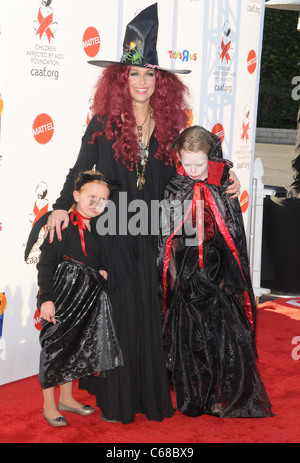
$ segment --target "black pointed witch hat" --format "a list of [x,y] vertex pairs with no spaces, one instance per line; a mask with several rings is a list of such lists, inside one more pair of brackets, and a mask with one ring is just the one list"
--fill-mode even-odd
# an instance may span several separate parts
[[102,67],[106,67],[112,64],[126,65],[143,67],[147,67],[174,73],[187,74],[191,72],[190,70],[177,70],[161,68],[158,63],[158,57],[156,47],[157,43],[158,25],[157,3],[155,3],[140,12],[127,26],[123,43],[123,54],[120,62],[100,60],[93,60],[88,62],[91,64]]

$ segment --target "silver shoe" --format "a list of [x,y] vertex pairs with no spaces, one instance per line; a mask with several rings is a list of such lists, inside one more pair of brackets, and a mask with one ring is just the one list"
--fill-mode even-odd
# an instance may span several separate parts
[[43,416],[47,423],[53,427],[60,427],[65,426],[68,424],[66,418],[63,416],[58,416],[57,418],[51,419],[46,417],[44,410],[43,411]]
[[78,414],[82,416],[86,416],[91,414],[94,413],[95,409],[89,405],[86,405],[82,407],[78,408],[74,408],[66,405],[59,401],[58,404],[58,410],[66,412],[69,412]]

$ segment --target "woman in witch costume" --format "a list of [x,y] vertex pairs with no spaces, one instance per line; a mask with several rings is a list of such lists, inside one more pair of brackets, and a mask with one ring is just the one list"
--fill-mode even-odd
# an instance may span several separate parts
[[181,133],[175,143],[178,172],[170,180],[166,188],[164,205],[161,217],[161,233],[159,244],[158,265],[160,276],[160,294],[163,307],[163,338],[167,368],[170,370],[176,395],[177,408],[184,414],[191,416],[209,414],[224,418],[255,418],[272,416],[271,406],[255,362],[256,358],[255,339],[256,306],[250,279],[246,243],[242,216],[238,199],[230,199],[226,193],[230,162],[222,159],[221,140],[200,126],[193,126]]
[[[109,61],[91,61],[92,64],[105,68],[98,82],[94,98],[93,111],[94,115],[83,138],[80,152],[76,163],[70,171],[60,196],[54,206],[55,211],[49,216],[48,225],[51,229],[50,240],[55,232],[60,236],[61,226],[67,226],[68,218],[66,212],[71,200],[71,188],[73,180],[79,170],[90,168],[94,165],[108,176],[119,180],[122,188],[113,198],[118,219],[120,211],[129,210],[128,205],[137,200],[143,201],[151,211],[151,201],[162,199],[165,186],[173,172],[172,143],[187,123],[186,87],[175,73],[189,73],[159,68],[156,49],[158,25],[157,3],[142,11],[127,25],[121,61],[116,63]],[[105,377],[91,378],[80,382],[80,387],[87,389],[97,397],[97,405],[101,407],[103,418],[110,421],[121,421],[125,424],[133,421],[136,413],[144,413],[148,419],[160,421],[174,414],[164,362],[161,334],[161,324],[157,291],[158,285],[156,264],[157,234],[151,234],[151,218],[149,212],[147,230],[142,234],[130,234],[125,222],[126,231],[99,237],[104,244],[108,274],[108,289],[112,300],[113,316],[124,359],[124,366],[106,373]],[[237,178],[228,191],[236,195],[240,186]],[[132,218],[128,212],[128,221]]]
[[[41,348],[39,379],[43,390],[44,402],[43,416],[52,427],[64,426],[68,423],[58,410],[80,414],[85,416],[94,412],[93,407],[80,405],[72,396],[72,381],[81,377],[98,373],[123,365],[122,356],[112,320],[110,301],[107,292],[105,280],[107,275],[100,263],[101,259],[99,243],[92,232],[92,219],[101,214],[109,197],[112,184],[100,172],[88,171],[80,174],[75,183],[74,198],[75,202],[70,215],[70,225],[62,234],[61,241],[55,237],[52,244],[45,240],[41,246],[40,260],[37,265],[39,290],[38,301],[42,322],[40,337]],[[54,394],[54,387],[60,384],[60,398],[57,410]]]

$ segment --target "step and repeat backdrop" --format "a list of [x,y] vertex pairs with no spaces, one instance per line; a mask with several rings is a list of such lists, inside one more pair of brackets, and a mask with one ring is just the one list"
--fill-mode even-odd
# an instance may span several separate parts
[[[0,3],[0,261],[0,385],[36,374],[38,370],[40,317],[36,307],[36,269],[43,232],[26,262],[24,253],[29,233],[35,221],[51,208],[61,189],[67,172],[76,160],[82,137],[90,118],[90,104],[97,79],[101,69],[87,64],[90,59],[120,60],[125,29],[129,21],[140,11],[154,2],[150,0],[88,0],[81,2],[70,0],[15,0]],[[233,161],[234,169],[242,184],[241,203],[247,231],[250,205],[261,51],[264,15],[264,0],[158,0],[159,27],[158,52],[160,65],[166,68],[191,69],[192,73],[181,77],[190,90],[191,122],[204,126],[221,137],[225,157]]]

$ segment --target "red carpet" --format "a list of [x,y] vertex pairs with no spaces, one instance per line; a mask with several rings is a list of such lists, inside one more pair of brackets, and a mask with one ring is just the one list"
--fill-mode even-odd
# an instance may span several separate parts
[[[196,418],[186,417],[177,412],[173,418],[164,420],[162,423],[150,422],[142,415],[138,415],[135,422],[129,425],[106,423],[101,420],[99,408],[93,415],[82,417],[69,413],[65,414],[70,426],[58,429],[51,428],[42,417],[42,396],[37,377],[32,377],[0,387],[1,411],[0,420],[1,424],[0,443],[107,443],[111,444],[126,443],[179,443],[184,444],[207,443],[300,443],[300,408],[299,391],[300,343],[293,345],[292,340],[296,337],[300,337],[300,308],[296,299],[296,306],[286,303],[284,298],[260,304],[258,312],[257,343],[259,355],[258,364],[276,416],[272,418],[260,419],[233,419],[221,420],[215,417],[204,416]],[[94,397],[89,395],[84,391],[77,390],[77,384],[74,388],[76,398],[82,402],[94,405]],[[107,449],[113,449],[114,445],[108,445]]]

